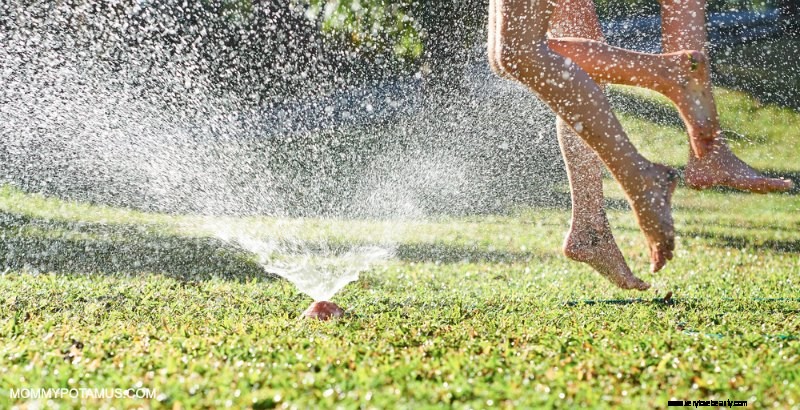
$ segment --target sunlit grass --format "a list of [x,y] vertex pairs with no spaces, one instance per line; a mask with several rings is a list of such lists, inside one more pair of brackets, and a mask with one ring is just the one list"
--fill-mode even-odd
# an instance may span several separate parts
[[[534,406],[660,408],[671,398],[748,400],[751,407],[799,407],[800,399],[800,195],[761,195],[679,189],[675,196],[675,217],[678,234],[676,257],[660,274],[648,274],[646,248],[630,213],[622,209],[608,211],[619,243],[635,272],[656,286],[645,294],[620,291],[588,268],[560,257],[559,247],[570,218],[567,209],[521,209],[506,215],[442,217],[410,221],[244,218],[214,218],[157,214],[69,202],[27,194],[8,187],[0,188],[0,266],[11,267],[0,275],[0,408],[19,403],[33,408],[38,404],[9,399],[9,388],[125,388],[139,386],[157,390],[157,400],[60,400],[53,403],[67,407],[214,407],[380,408],[441,406],[530,408]],[[218,226],[269,234],[290,231],[304,241],[324,238],[349,243],[393,243],[398,252],[389,263],[369,271],[333,298],[350,312],[344,320],[326,323],[298,319],[311,300],[285,281],[262,274],[246,252],[211,238]],[[687,148],[683,136],[673,128],[626,117],[645,153],[679,166]],[[754,149],[780,159],[795,115],[772,124]],[[769,167],[776,170],[797,170],[795,161],[774,160]],[[646,145],[653,130],[664,133],[662,148]],[[614,181],[608,180],[605,187],[610,198],[623,198]],[[652,301],[672,290],[673,305]],[[735,104],[740,95],[721,93],[725,104]],[[622,304],[601,301],[640,298],[638,302]],[[758,125],[732,124],[738,131]]]
[[[558,257],[557,247],[568,221],[567,211],[523,212],[515,216],[417,223],[399,241],[450,244],[464,253],[463,260],[419,260],[412,254],[369,272],[333,299],[350,310],[350,317],[335,323],[309,323],[297,319],[310,300],[283,280],[182,280],[145,272],[122,275],[106,272],[84,275],[63,272],[35,274],[24,268],[6,273],[0,280],[2,355],[2,386],[93,387],[145,386],[158,390],[162,405],[206,406],[243,405],[272,406],[277,400],[302,407],[335,405],[416,406],[431,403],[485,406],[487,402],[513,407],[555,404],[627,405],[632,407],[665,402],[669,398],[731,398],[787,405],[798,398],[798,308],[800,199],[793,196],[758,197],[679,190],[677,218],[680,235],[676,259],[661,274],[648,275],[642,241],[627,211],[610,212],[619,241],[635,270],[661,290],[635,295],[617,290],[587,268]],[[568,302],[636,297],[653,298],[673,290],[675,306],[644,302],[625,305],[564,305]],[[132,400],[117,403],[122,406],[142,404]],[[75,350],[73,340],[84,345]]]
[[[796,172],[800,171],[800,140],[800,113],[790,109],[772,105],[762,105],[743,93],[724,89],[715,89],[722,130],[735,132],[727,134],[729,144],[734,152],[752,166],[761,169]],[[652,91],[615,85],[614,90],[624,96],[632,97],[634,101],[621,107],[620,119],[632,140],[647,157],[674,166],[685,165],[688,155],[688,144],[684,127],[677,121],[677,114],[672,118],[673,123],[668,125],[658,124],[640,116],[633,106],[643,101],[662,108],[667,112],[674,111],[670,102],[664,97]]]

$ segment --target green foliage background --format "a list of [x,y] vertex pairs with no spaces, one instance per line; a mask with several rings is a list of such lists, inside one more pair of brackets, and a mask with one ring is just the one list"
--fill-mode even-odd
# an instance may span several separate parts
[[[361,49],[373,49],[378,48],[391,49],[399,56],[406,58],[418,58],[423,55],[425,44],[423,40],[432,32],[444,28],[450,30],[469,29],[479,32],[484,22],[488,0],[463,1],[387,0],[299,0],[297,6],[306,8],[306,15],[313,20],[318,20],[321,28],[327,35],[351,42],[355,46]],[[596,0],[595,4],[600,18],[620,18],[659,14],[659,2],[652,0]],[[764,10],[780,6],[778,0],[709,0],[707,7],[708,12]],[[454,4],[459,7],[450,8],[457,12],[448,15],[446,8],[441,7],[442,3]],[[437,16],[433,12],[444,12]]]
[[391,49],[397,55],[402,57],[417,58],[421,56],[423,49],[419,23],[411,15],[411,2],[407,0],[392,2],[377,0],[338,0],[334,1],[318,0],[310,0],[302,2],[306,17],[313,21],[318,21],[322,30],[326,35],[350,42],[354,46],[362,50]]
[[[202,0],[205,16],[228,27],[217,26],[216,33],[236,49],[246,48],[255,64],[244,61],[220,61],[220,65],[235,65],[241,68],[253,66],[260,72],[275,64],[258,60],[267,57],[273,61],[282,60],[274,57],[281,54],[268,44],[283,42],[299,60],[297,66],[319,68],[319,64],[303,60],[303,55],[314,54],[321,56],[315,60],[332,62],[326,67],[304,77],[294,86],[288,87],[292,95],[317,78],[348,72],[354,73],[346,76],[348,85],[358,81],[421,71],[428,74],[429,83],[455,87],[450,74],[484,35],[489,0],[284,0],[264,4],[248,0]],[[602,19],[615,19],[658,14],[660,6],[658,0],[595,0],[596,9]],[[788,0],[708,0],[708,12],[764,10],[779,7]],[[238,33],[252,31],[264,33],[264,9],[280,19],[278,32],[267,32],[266,38],[241,38]],[[290,75],[275,77],[273,82],[249,81],[254,84],[291,82]],[[162,0],[166,5],[171,0]]]

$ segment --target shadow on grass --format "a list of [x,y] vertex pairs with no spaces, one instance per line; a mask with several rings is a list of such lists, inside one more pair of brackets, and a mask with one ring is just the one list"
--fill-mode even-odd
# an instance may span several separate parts
[[0,267],[15,270],[23,270],[43,272],[74,273],[132,274],[155,273],[185,281],[218,278],[241,280],[252,278],[272,278],[244,251],[217,239],[188,237],[153,232],[153,227],[117,224],[105,224],[56,221],[0,212]]
[[[622,299],[588,300],[566,301],[563,306],[569,307],[592,306],[598,305],[603,306],[649,305],[655,307],[680,307],[688,311],[696,311],[712,309],[716,311],[724,307],[717,303],[711,305],[698,298],[658,298],[648,299],[638,298]],[[725,303],[724,312],[745,312],[761,311],[765,313],[796,314],[800,311],[796,308],[799,298],[724,298],[723,302],[736,302],[736,304]],[[713,315],[712,322],[719,321],[724,313]]]
[[611,88],[607,92],[609,100],[616,111],[649,121],[664,126],[683,128],[684,124],[677,112],[672,106],[638,97]]
[[698,231],[688,231],[684,233],[688,237],[700,237],[709,241],[714,246],[738,249],[753,249],[759,251],[769,251],[781,253],[800,253],[800,240],[756,240],[743,236],[721,234]]
[[395,257],[403,261],[412,262],[437,262],[445,264],[451,264],[464,262],[469,263],[478,263],[482,262],[501,263],[528,262],[532,260],[546,259],[559,256],[555,253],[499,250],[491,249],[476,245],[460,245],[440,242],[432,243],[407,243],[399,244],[395,250]]
[[[4,269],[73,274],[158,274],[184,281],[206,280],[213,278],[244,280],[255,278],[275,278],[263,270],[250,253],[234,245],[213,238],[193,237],[157,232],[158,226],[67,222],[0,212],[0,270]],[[447,264],[470,262],[514,263],[556,257],[556,253],[519,252],[504,250],[495,250],[476,245],[461,245],[437,242],[433,243],[402,243],[397,246],[395,256],[399,260],[410,262],[437,262]],[[331,251],[331,243],[315,245],[312,241],[303,244],[305,252],[319,250]],[[341,244],[341,250],[349,250],[352,244]]]
[[570,307],[584,306],[603,305],[643,305],[666,306],[674,306],[679,302],[675,299],[659,298],[648,299],[638,298],[632,298],[630,299],[617,299],[595,300],[590,300],[568,301],[564,303],[565,306]]

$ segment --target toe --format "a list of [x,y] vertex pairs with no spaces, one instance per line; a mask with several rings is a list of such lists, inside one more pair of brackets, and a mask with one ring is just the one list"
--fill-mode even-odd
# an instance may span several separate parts
[[629,272],[621,277],[620,277],[618,281],[613,282],[619,287],[626,290],[646,290],[650,288],[650,284],[644,281],[632,274]]
[[659,266],[659,263],[655,261],[653,261],[652,263],[651,261],[650,272],[652,273],[656,273],[660,270],[662,266]]
[[793,189],[793,182],[790,180],[774,178],[770,178],[765,181],[765,187],[768,192],[784,192]]
[[654,249],[651,253],[651,266],[650,271],[653,273],[660,271],[664,266],[666,262],[666,258],[659,249]]
[[650,284],[636,277],[633,277],[634,281],[632,284],[631,288],[637,290],[644,291],[650,288],[651,286]]
[[664,253],[669,253],[670,255],[675,248],[675,239],[674,237],[671,233],[665,240],[664,245],[662,249],[664,250]]
[[660,271],[664,266],[664,263],[660,261],[656,261],[651,264],[651,270],[650,268],[651,273],[656,273]]

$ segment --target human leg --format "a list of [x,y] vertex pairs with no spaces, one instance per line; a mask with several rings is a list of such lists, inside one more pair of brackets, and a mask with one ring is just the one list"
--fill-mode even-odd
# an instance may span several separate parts
[[[746,191],[761,193],[786,190],[792,187],[791,181],[763,176],[734,155],[725,142],[720,126],[711,86],[709,64],[703,50],[706,43],[704,8],[703,0],[662,1],[664,49],[669,53],[660,55],[639,53],[609,46],[600,42],[587,41],[583,38],[603,39],[593,4],[586,0],[562,0],[551,24],[551,30],[558,38],[549,40],[549,47],[572,59],[596,81],[638,86],[653,89],[665,95],[675,103],[686,125],[694,155],[690,155],[685,174],[686,185],[699,189],[715,186],[725,186]],[[584,37],[578,39],[566,36]]]
[[681,51],[677,49],[670,55],[647,54],[610,46],[605,43],[593,0],[561,0],[551,23],[551,37],[549,44],[551,48],[574,61],[599,83],[610,83],[631,85],[652,89],[664,94],[675,103],[686,125],[697,152],[704,154],[719,127],[707,73],[706,56],[699,51]]
[[[587,264],[621,288],[645,290],[650,285],[633,275],[616,243],[605,213],[602,177],[602,163],[597,156],[564,121],[558,116],[556,124],[559,143],[564,160],[570,185],[572,211],[570,227],[563,244],[563,252],[569,258]],[[558,36],[572,36],[598,40],[602,40],[603,36],[594,9],[593,0],[571,0],[560,4],[551,20],[550,32]],[[584,24],[583,21],[592,20],[597,24]],[[568,24],[576,20],[578,24]],[[565,14],[570,18],[562,18]]]
[[655,54],[641,53],[610,46],[601,42],[575,38],[552,38],[548,43],[553,50],[571,59],[582,68],[597,82],[630,85],[655,90],[668,97],[676,106],[687,128],[694,152],[704,156],[710,149],[715,136],[719,129],[719,122],[708,80],[708,65],[704,52],[685,50],[667,54]]
[[[790,190],[794,184],[788,180],[766,177],[753,169],[734,154],[727,145],[722,133],[718,131],[708,154],[700,158],[690,153],[684,176],[687,185],[697,189],[701,189],[716,186],[724,186],[750,192],[763,193]],[[662,22],[662,48],[666,53],[684,49],[705,50],[707,42],[705,11],[705,0],[670,0],[661,2]],[[710,78],[708,81],[710,93]]]
[[597,156],[564,122],[559,120],[557,129],[560,148],[565,161],[570,187],[572,207],[571,224],[563,245],[563,252],[570,259],[586,263],[617,286],[623,289],[647,290],[650,285],[633,275],[615,241],[603,207],[604,200],[601,169],[602,164]]
[[660,2],[661,6],[662,51],[671,52],[682,50],[693,50],[706,51],[707,37],[705,13],[706,0],[669,0]]
[[599,156],[623,188],[632,206],[638,222],[648,241],[653,271],[660,270],[671,256],[674,245],[674,234],[670,210],[671,195],[676,183],[674,171],[661,165],[651,163],[639,154],[627,138],[601,90],[583,70],[549,48],[546,41],[548,21],[552,13],[552,5],[546,0],[491,0],[490,18],[495,24],[489,40],[493,46],[489,57],[493,67],[502,75],[513,78],[526,86],[542,98],[561,118],[565,119],[576,132]]

